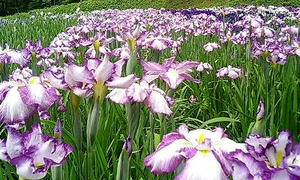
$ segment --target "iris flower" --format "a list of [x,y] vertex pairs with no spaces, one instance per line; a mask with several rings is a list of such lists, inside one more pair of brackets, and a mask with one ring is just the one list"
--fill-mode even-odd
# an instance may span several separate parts
[[205,51],[210,52],[214,50],[215,49],[221,48],[219,47],[221,46],[216,43],[208,43],[203,46],[203,47]]
[[181,125],[176,132],[169,133],[163,137],[162,141],[157,148],[156,151],[146,157],[144,161],[145,165],[152,173],[156,174],[169,173],[179,169],[181,164],[183,168],[175,178],[175,180],[196,180],[219,179],[227,179],[227,175],[232,172],[231,166],[224,155],[237,149],[246,151],[245,144],[240,144],[230,140],[221,128],[217,128],[211,131],[210,130],[200,129],[189,131],[187,125]]
[[8,162],[16,166],[17,173],[21,178],[26,179],[41,179],[46,176],[47,172],[50,167],[60,166],[65,162],[68,155],[73,151],[73,147],[65,143],[58,143],[59,140],[43,134],[41,128],[40,124],[34,124],[32,127],[32,131],[23,133],[21,133],[16,130],[12,128],[8,128],[8,134],[7,139],[0,140],[0,159]]
[[32,76],[32,72],[28,69],[16,70],[11,77],[9,81],[5,81],[0,84],[0,102],[1,100],[0,109],[0,121],[4,122],[10,125],[18,123],[22,123],[27,120],[37,111],[42,119],[48,119],[50,115],[47,111],[56,101],[62,107],[61,97],[59,93],[55,88],[48,85],[42,82],[40,78],[36,76]]
[[257,179],[286,180],[295,180],[300,178],[300,152],[299,150],[300,144],[293,146],[293,140],[288,132],[283,131],[279,134],[278,139],[266,138],[262,137],[258,135],[252,135],[248,137],[245,141],[247,145],[248,153],[246,152],[237,151],[229,154],[228,157],[233,165],[233,179],[240,180],[240,179],[247,180]]
[[228,67],[224,67],[218,70],[217,75],[218,78],[222,77],[227,76],[232,79],[236,79],[240,77],[241,77],[242,69],[233,67],[230,64]]
[[141,102],[148,106],[152,112],[157,113],[161,113],[169,115],[173,114],[169,106],[173,104],[174,100],[170,97],[166,95],[164,91],[160,89],[154,84],[149,85],[146,81],[143,81],[138,84],[139,83],[134,83],[128,88],[116,88],[111,91],[106,97],[113,101],[114,102],[121,104],[125,104],[131,102]]
[[132,74],[125,77],[121,77],[122,68],[126,60],[120,60],[114,63],[110,62],[108,56],[104,56],[103,60],[97,59],[90,59],[86,60],[84,66],[78,66],[72,63],[68,64],[65,69],[65,80],[68,85],[73,92],[78,96],[83,97],[88,97],[94,93],[99,93],[97,88],[127,88],[133,83],[137,80],[136,76]]
[[200,80],[193,78],[189,73],[193,71],[191,70],[199,65],[199,63],[198,62],[192,61],[176,62],[174,57],[166,59],[162,65],[158,63],[154,62],[143,61],[141,62],[144,69],[145,74],[143,78],[145,81],[150,82],[158,78],[159,77],[167,83],[171,89],[175,89],[185,80],[196,82],[200,82]]
[[4,50],[0,45],[0,63],[13,64],[19,64],[22,68],[27,66],[29,63],[29,62],[26,58],[26,52],[23,50],[18,50],[10,49],[8,45],[6,43],[6,47]]

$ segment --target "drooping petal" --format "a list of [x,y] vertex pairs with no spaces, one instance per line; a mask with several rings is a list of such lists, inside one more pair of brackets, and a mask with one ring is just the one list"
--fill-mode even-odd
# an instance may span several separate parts
[[12,87],[7,93],[4,100],[2,102],[0,106],[0,121],[10,124],[12,124],[20,122],[27,120],[30,116],[32,116],[35,110],[35,108],[31,106],[29,106],[24,103],[18,90],[18,87]]
[[108,57],[105,57],[101,63],[95,70],[95,78],[97,81],[98,82],[102,81],[103,82],[107,81],[111,77],[115,70],[115,66],[114,64],[110,62]]
[[271,174],[272,173],[267,167],[264,161],[258,161],[248,153],[246,153],[240,150],[237,150],[226,157],[232,162],[233,168],[233,179],[240,179],[251,180],[254,178],[260,178],[265,177],[263,178],[269,177],[270,180]]
[[129,87],[127,91],[127,94],[133,101],[138,102],[143,102],[146,98],[148,94],[147,95],[146,88],[149,88],[149,86],[147,82],[145,87],[143,87],[143,83],[145,82],[141,82],[140,84],[135,83],[131,86]]
[[161,78],[168,84],[171,89],[176,89],[179,84],[184,80],[184,77],[180,76],[179,72],[178,72],[174,69],[169,69],[165,74],[161,75]]
[[130,74],[132,75],[129,75],[125,77],[121,77],[117,78],[114,80],[106,83],[106,86],[112,88],[126,88],[130,87],[133,83],[137,81],[138,79],[134,74]]
[[128,96],[126,92],[126,89],[120,89],[116,88],[114,89],[105,97],[116,103],[121,104],[125,104],[129,102],[130,102],[130,98]]
[[13,159],[11,162],[12,164],[16,166],[17,172],[20,178],[21,177],[25,179],[41,179],[46,176],[47,172],[47,169],[45,168],[36,168],[31,157],[24,155]]
[[39,111],[43,111],[48,110],[57,100],[58,102],[59,97],[56,91],[56,89],[52,88],[47,88],[42,85],[43,84],[36,83],[38,84],[30,84],[26,86],[19,88],[19,91],[22,99],[24,103],[28,105],[37,107]]
[[165,71],[167,70],[161,65],[155,62],[143,61],[141,61],[141,63],[143,67],[145,74],[150,75],[158,75],[164,72]]
[[[173,171],[177,168],[184,158],[181,152],[182,151],[187,147],[190,147],[190,144],[185,140],[181,138],[175,137],[171,136],[173,135],[169,135],[165,137],[164,138],[162,144],[155,152],[147,156],[144,161],[145,165],[151,172],[155,174],[159,174]],[[170,141],[169,138],[173,138]],[[168,143],[164,142],[168,140]]]
[[150,108],[152,112],[157,113],[161,113],[166,114],[170,116],[172,113],[172,112],[166,99],[161,93],[154,90],[153,90],[144,101],[146,105]]
[[193,157],[187,160],[184,169],[176,176],[175,180],[209,180],[207,179],[214,180],[224,180],[228,179],[223,170],[220,164],[212,152],[208,151],[198,151]]
[[22,137],[22,136],[17,130],[10,128],[8,128],[8,133],[6,143],[6,150],[8,155],[10,159],[12,159],[16,157],[20,156],[24,149],[24,143]]

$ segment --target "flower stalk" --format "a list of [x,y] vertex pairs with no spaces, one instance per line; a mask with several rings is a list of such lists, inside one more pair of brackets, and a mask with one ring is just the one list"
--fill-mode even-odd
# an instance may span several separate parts
[[[63,180],[62,166],[56,166],[58,167],[53,167],[51,168],[52,180]],[[59,143],[62,143],[62,126],[61,121],[58,117],[56,125],[54,129],[54,138],[57,138]]]
[[81,119],[79,106],[81,102],[82,98],[76,95],[75,95],[72,91],[70,95],[71,99],[72,109],[73,127],[73,133],[75,138],[75,142],[78,149],[81,150],[82,150],[82,124]]

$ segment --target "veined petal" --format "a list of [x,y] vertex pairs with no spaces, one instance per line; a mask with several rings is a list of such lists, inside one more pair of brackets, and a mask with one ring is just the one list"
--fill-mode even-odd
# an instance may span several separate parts
[[115,66],[114,64],[110,62],[108,57],[105,57],[101,63],[95,70],[95,78],[97,81],[97,82],[101,81],[104,82],[108,80],[112,75],[115,71]]
[[125,104],[129,102],[130,102],[130,98],[127,96],[126,89],[120,89],[116,88],[114,89],[105,97],[116,103],[121,104]]
[[271,177],[271,172],[267,167],[264,161],[257,161],[253,156],[240,150],[238,150],[229,154],[227,157],[231,162],[233,165],[233,179],[241,180],[243,179],[247,180],[251,180],[255,177],[257,178],[261,178],[266,176]]
[[149,83],[153,81],[158,78],[159,78],[159,75],[144,75],[142,80],[145,81]]
[[19,156],[23,151],[24,147],[24,143],[22,137],[22,136],[17,130],[10,128],[8,128],[8,133],[6,143],[6,150],[8,155],[10,159],[12,159]]
[[186,61],[182,62],[177,65],[176,66],[176,71],[177,69],[178,73],[182,74],[180,73],[187,73],[191,71],[191,69],[196,67],[200,64],[198,62],[192,61]]
[[161,113],[166,114],[170,116],[172,113],[171,108],[170,110],[169,105],[165,97],[160,93],[154,90],[148,95],[149,96],[145,99],[144,103],[150,108],[152,112],[157,113]]
[[125,77],[121,77],[117,78],[114,80],[106,83],[106,87],[107,86],[111,88],[126,88],[130,87],[133,83],[137,81],[138,79],[134,74],[130,74],[132,75],[129,75]]
[[65,90],[69,89],[68,88],[68,86],[65,81],[64,74],[64,70],[62,68],[52,67],[42,72],[41,79],[43,83],[47,83],[54,87],[55,88]]
[[43,86],[44,85],[37,83],[39,84],[30,84],[24,87],[21,87],[18,89],[20,93],[22,99],[24,103],[31,106],[35,106],[37,107],[39,111],[44,111],[49,109],[59,98],[55,88],[47,88]]
[[[133,101],[138,102],[142,102],[146,99],[147,95],[148,95],[146,91],[146,87],[143,87],[141,82],[141,84],[134,83],[134,84],[127,89],[127,94]],[[149,86],[148,83],[147,85]]]
[[13,159],[11,162],[12,164],[16,166],[17,172],[18,175],[23,178],[28,179],[41,179],[46,176],[47,172],[48,169],[42,168],[37,169],[34,165],[33,162],[32,158],[28,156],[24,155]]
[[[151,172],[155,174],[159,174],[173,171],[177,168],[184,158],[181,152],[183,150],[187,147],[188,147],[192,146],[186,140],[182,139],[176,139],[167,145],[162,147],[158,149],[153,153],[146,157],[144,161],[145,165]],[[170,137],[173,137],[170,135],[166,137],[164,137],[164,141]]]
[[9,81],[3,81],[2,83],[1,81],[0,88],[0,101],[2,101],[5,97],[8,91],[13,87],[13,83]]
[[224,180],[228,179],[223,170],[220,164],[213,154],[212,152],[204,152],[198,151],[193,157],[187,160],[184,168],[181,173],[177,176],[176,176],[175,180]]
[[265,138],[258,135],[255,135],[253,134],[249,136],[248,137],[245,141],[246,145],[247,143],[247,148],[249,152],[255,154],[255,153],[262,154],[264,153],[265,149],[267,146],[272,140],[272,138]]
[[155,62],[143,61],[141,61],[141,63],[143,67],[144,71],[146,75],[158,75],[166,71],[166,69],[161,65]]
[[[73,150],[73,148],[69,145],[64,143],[58,144],[57,139],[55,139],[47,137],[45,138],[45,136],[43,141],[45,141],[40,143],[38,148],[33,157],[34,164],[45,164],[47,163],[43,160],[47,159],[52,162],[51,165],[59,165],[63,163],[66,159],[67,155],[71,153]],[[47,141],[44,140],[48,139]]]
[[35,109],[34,107],[26,105],[22,100],[22,99],[18,90],[18,87],[12,87],[7,93],[5,98],[2,102],[0,106],[0,121],[10,124],[14,124],[15,123],[24,121],[28,119],[34,113]]
[[74,64],[70,64],[66,66],[65,71],[65,80],[67,84],[71,87],[76,86],[77,83],[95,84],[96,82],[93,75],[87,68],[83,66],[83,67],[78,66]]
[[176,89],[179,84],[184,80],[184,77],[180,76],[179,72],[177,72],[174,68],[173,70],[172,68],[168,70],[165,74],[161,75],[161,78],[168,84],[171,89]]

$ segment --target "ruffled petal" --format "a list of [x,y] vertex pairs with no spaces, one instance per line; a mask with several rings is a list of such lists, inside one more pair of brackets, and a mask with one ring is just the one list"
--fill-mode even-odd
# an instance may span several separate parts
[[147,75],[158,75],[166,71],[166,69],[161,65],[155,62],[143,61],[141,61],[142,67],[143,65],[144,73]]
[[115,66],[114,64],[110,62],[108,57],[105,57],[103,61],[101,63],[95,70],[95,78],[97,81],[97,82],[101,81],[104,82],[111,78],[112,75],[115,71]]
[[[146,87],[143,87],[142,83],[140,84],[134,83],[133,85],[128,88],[127,93],[127,94],[133,101],[138,102],[142,102],[146,99],[147,95],[148,95],[146,91]],[[148,86],[148,89],[149,87],[148,83],[146,86]]]
[[165,136],[162,143],[156,151],[145,158],[144,162],[146,167],[153,173],[155,174],[159,174],[173,171],[177,168],[184,158],[181,151],[183,151],[186,147],[190,147],[189,143],[186,140],[175,137],[171,134],[172,135]]
[[126,92],[126,89],[120,89],[116,88],[114,89],[105,97],[116,103],[121,104],[125,104],[129,102],[130,102],[130,98],[128,96]]
[[14,129],[10,128],[8,128],[8,133],[6,143],[6,150],[8,155],[10,159],[12,159],[19,156],[23,152],[24,148],[24,143],[22,137],[22,136],[19,132]]
[[20,178],[21,177],[25,179],[41,179],[46,176],[47,172],[48,169],[43,167],[44,168],[36,168],[31,157],[24,155],[13,159],[11,162],[12,164],[16,166],[17,172]]
[[0,121],[4,122],[8,124],[12,124],[24,121],[29,119],[33,114],[35,110],[35,108],[31,106],[29,106],[24,103],[18,90],[18,87],[14,87],[8,91],[5,97],[0,106]]
[[37,107],[38,109],[38,111],[43,111],[48,110],[57,100],[58,102],[59,97],[57,93],[55,88],[47,88],[40,84],[30,84],[26,86],[19,88],[19,91],[22,99],[24,103],[28,105]]
[[138,79],[134,74],[130,74],[132,75],[129,75],[125,77],[121,77],[117,78],[114,80],[106,83],[106,87],[107,86],[111,88],[126,88],[130,87],[133,83],[137,81]]
[[161,113],[166,114],[170,116],[172,113],[172,112],[166,99],[161,93],[154,90],[153,90],[145,100],[144,103],[150,108],[152,112],[157,113]]

